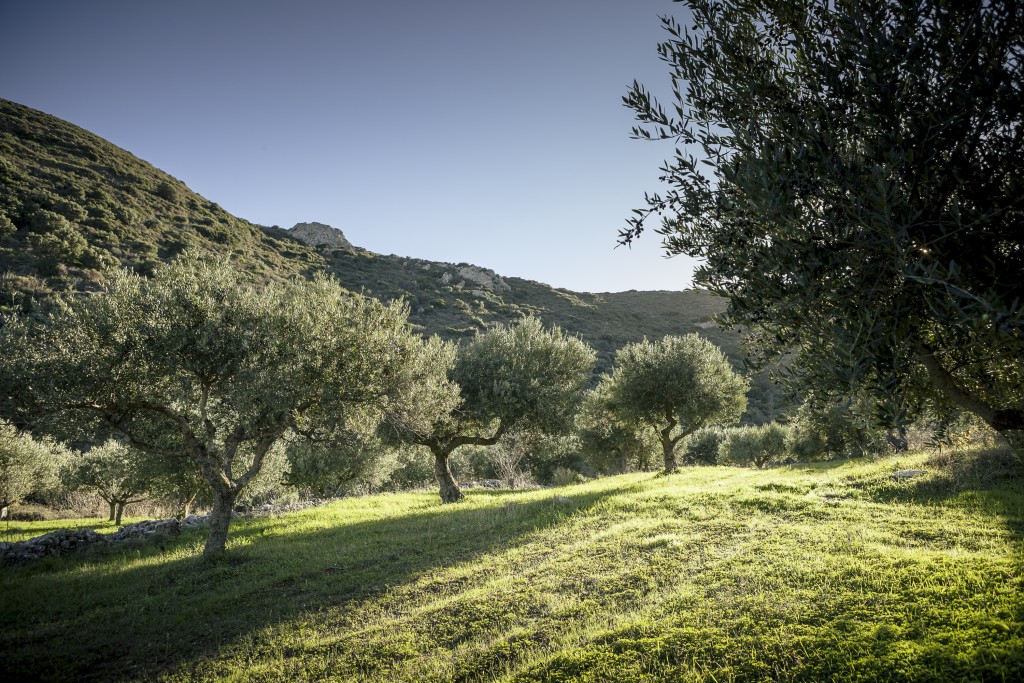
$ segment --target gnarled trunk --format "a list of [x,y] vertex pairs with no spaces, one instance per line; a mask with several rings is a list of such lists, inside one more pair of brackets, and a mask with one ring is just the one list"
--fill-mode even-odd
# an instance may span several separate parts
[[943,393],[958,407],[978,416],[1003,438],[1018,458],[1024,456],[1024,409],[997,409],[962,388],[954,377],[941,363],[931,350],[923,344],[918,343],[919,358],[925,367],[934,386]]
[[203,557],[212,557],[225,554],[228,531],[234,506],[238,493],[236,489],[229,489],[225,487],[217,487],[214,491],[213,507],[210,516],[210,531],[203,552]]
[[116,502],[116,514],[115,525],[120,527],[125,504],[124,502]]
[[674,472],[677,467],[675,456],[675,440],[669,438],[668,433],[671,429],[670,427],[659,432],[661,443],[663,448],[664,466],[664,470],[666,474]]
[[109,506],[109,514],[108,521],[114,522],[116,518],[116,503],[112,501],[107,501]]
[[440,490],[440,496],[443,503],[452,503],[457,502],[463,499],[464,495],[459,487],[452,474],[449,465],[449,453],[438,447],[430,447],[435,459],[435,471]]
[[902,453],[908,451],[909,445],[906,428],[902,426],[889,429],[886,438],[888,443],[895,453]]

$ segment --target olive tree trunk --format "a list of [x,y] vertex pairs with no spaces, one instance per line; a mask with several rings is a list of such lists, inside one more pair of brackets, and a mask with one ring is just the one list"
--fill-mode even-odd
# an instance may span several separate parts
[[203,552],[203,557],[212,557],[225,554],[228,531],[238,493],[238,489],[219,487],[213,491],[213,505],[210,515],[210,531]]
[[675,447],[685,434],[680,434],[675,437],[670,436],[672,431],[677,425],[678,421],[670,408],[665,408],[665,415],[667,424],[663,429],[658,431],[663,450],[664,464],[664,472],[667,474],[673,473],[677,468],[677,464],[675,456]]
[[184,519],[189,516],[193,502],[197,496],[197,492],[193,491],[194,492],[183,494],[179,497],[178,504],[178,508],[176,516],[179,519]]
[[449,458],[450,452],[439,447],[431,446],[431,451],[435,459],[435,473],[439,486],[442,503],[452,503],[457,502],[463,499],[464,495],[454,478],[449,467]]
[[107,501],[109,506],[109,514],[108,521],[114,522],[116,518],[116,503],[112,501]]
[[116,504],[115,526],[120,526],[125,504],[123,501],[119,501]]
[[1013,408],[1009,409],[997,409],[961,387],[954,377],[940,362],[931,350],[923,344],[918,343],[919,357],[927,371],[934,386],[943,393],[957,406],[978,416],[1000,435],[1018,458],[1024,457],[1024,409]]

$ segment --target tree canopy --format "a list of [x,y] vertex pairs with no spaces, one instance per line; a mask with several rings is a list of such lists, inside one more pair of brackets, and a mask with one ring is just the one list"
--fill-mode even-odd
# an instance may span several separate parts
[[457,389],[458,405],[448,412],[441,414],[426,428],[404,428],[401,435],[408,441],[428,447],[435,458],[435,467],[443,502],[454,502],[464,497],[449,469],[448,458],[455,449],[465,445],[494,446],[509,430],[526,429],[542,432],[557,432],[568,427],[574,410],[590,377],[595,360],[595,352],[581,340],[566,334],[556,327],[546,330],[539,319],[527,317],[513,325],[499,326],[479,334],[460,348],[448,369],[448,376]]
[[736,373],[727,359],[718,347],[696,333],[683,336],[669,336],[654,342],[645,341],[626,345],[616,355],[616,364],[609,380],[608,403],[616,413],[626,419],[646,422],[657,430],[663,450],[665,472],[672,472],[676,469],[675,448],[679,441],[706,425],[731,423],[738,420],[746,407],[747,380]]
[[671,75],[671,103],[664,105],[644,86],[636,82],[624,100],[640,121],[635,137],[674,142],[676,153],[662,168],[667,192],[649,195],[620,237],[626,243],[640,235],[649,216],[659,214],[666,251],[703,259],[694,281],[730,299],[726,321],[747,328],[763,358],[791,353],[796,378],[820,393],[872,392],[878,422],[889,425],[904,424],[934,393],[977,415],[1018,445],[1024,424],[1024,252],[1022,222],[1024,195],[1024,5],[1006,0],[957,4],[938,0],[768,0],[690,0],[690,25],[662,19],[670,37],[657,48]]
[[151,483],[151,474],[147,469],[147,459],[144,453],[112,439],[72,459],[61,475],[69,489],[92,491],[109,505],[109,520],[120,526],[124,509],[127,505],[145,500]]
[[42,440],[36,439],[26,432],[19,431],[15,426],[0,418],[0,509],[23,502],[26,496],[41,489],[56,487],[60,465],[71,456],[66,448],[50,440]]
[[[110,275],[100,295],[65,299],[43,320],[9,319],[2,331],[4,348],[12,350],[0,359],[0,397],[6,412],[44,428],[73,424],[94,438],[112,433],[139,450],[168,458],[187,459],[200,471],[213,494],[211,529],[204,554],[218,554],[224,551],[232,507],[240,492],[256,478],[272,450],[287,433],[323,443],[343,435],[346,417],[352,411],[375,411],[378,416],[397,412],[411,425],[434,419],[428,412],[436,404],[443,407],[449,391],[429,346],[412,333],[402,304],[387,305],[346,291],[328,277],[255,286],[229,265],[184,257],[158,271],[150,280],[122,270]],[[436,388],[440,404],[426,400]]]

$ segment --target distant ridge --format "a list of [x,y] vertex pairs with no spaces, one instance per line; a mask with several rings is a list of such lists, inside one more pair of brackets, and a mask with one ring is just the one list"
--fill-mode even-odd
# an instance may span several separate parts
[[[187,249],[222,255],[255,279],[268,280],[325,271],[332,273],[346,288],[385,300],[403,298],[410,307],[410,321],[424,333],[456,340],[472,336],[478,331],[531,313],[584,339],[599,351],[599,370],[610,368],[615,350],[627,342],[673,334],[700,333],[722,347],[738,364],[742,356],[738,336],[714,326],[711,318],[725,308],[723,299],[703,291],[664,292],[578,293],[503,274],[473,264],[434,262],[416,258],[377,254],[352,245],[342,231],[318,222],[299,223],[290,230],[261,226],[231,215],[217,204],[191,191],[185,184],[104,139],[60,119],[10,101],[0,100],[0,311],[28,312],[45,305],[55,291],[96,289],[109,268],[121,265],[145,274]],[[751,397],[752,420],[776,403],[773,388],[760,378]]]

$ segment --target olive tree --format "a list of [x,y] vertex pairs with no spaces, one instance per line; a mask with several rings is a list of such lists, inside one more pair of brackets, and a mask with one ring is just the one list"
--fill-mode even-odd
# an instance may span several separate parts
[[683,336],[667,336],[655,342],[645,341],[628,344],[617,351],[610,381],[609,402],[617,413],[625,419],[646,422],[657,430],[663,453],[665,473],[672,473],[676,468],[675,449],[678,442],[706,425],[725,424],[737,421],[745,410],[748,381],[734,371],[729,361],[717,346],[696,333]]
[[101,445],[94,447],[72,459],[61,474],[68,489],[89,491],[99,496],[109,507],[109,520],[120,526],[124,508],[130,504],[143,501],[147,498],[150,481],[146,467],[146,455],[140,451],[112,439]]
[[29,433],[20,431],[13,425],[0,419],[0,509],[6,513],[8,507],[23,502],[26,496],[37,491],[55,488],[59,467],[68,456],[67,449],[52,441],[33,438]]
[[661,215],[665,250],[702,259],[694,282],[729,298],[726,320],[747,330],[763,358],[789,356],[798,384],[822,394],[873,394],[876,422],[889,428],[904,425],[936,394],[979,416],[1020,450],[1024,436],[1024,238],[1024,46],[1024,4],[1007,0],[967,3],[932,0],[688,0],[689,24],[662,19],[669,36],[657,47],[671,74],[671,99],[665,104],[638,82],[623,100],[637,115],[636,137],[671,142],[676,153],[662,168],[666,191],[649,195],[619,237],[627,243],[641,234],[650,215]]
[[609,376],[605,375],[596,387],[586,393],[575,419],[575,428],[583,456],[587,462],[601,472],[625,473],[629,471],[648,469],[659,444],[655,431],[645,422],[625,418],[616,410],[611,398],[612,387]]
[[350,419],[345,428],[337,437],[325,444],[305,439],[292,439],[286,444],[287,468],[285,479],[289,485],[311,492],[319,498],[326,498],[338,496],[358,485],[372,479],[383,457],[387,451],[387,446],[376,436],[377,420],[370,414],[361,419]]
[[463,495],[451,472],[448,457],[459,447],[468,445],[493,446],[508,432],[519,428],[542,432],[559,432],[566,428],[591,374],[596,353],[580,339],[566,335],[557,326],[545,331],[539,319],[528,317],[513,325],[496,327],[480,334],[461,347],[448,369],[448,377],[458,388],[459,404],[428,424],[402,426],[398,433],[406,441],[427,447],[433,456],[441,500],[447,504],[462,499]]
[[430,408],[445,409],[450,388],[431,355],[432,347],[413,335],[407,322],[407,309],[399,303],[388,305],[347,292],[331,278],[319,276],[310,281],[298,279],[255,287],[229,266],[187,256],[161,269],[149,280],[121,270],[110,275],[100,296],[66,298],[43,320],[9,319],[2,332],[2,347],[14,350],[0,358],[0,398],[5,409],[44,426],[71,421],[84,429],[114,434],[135,448],[162,457],[186,460],[202,474],[212,498],[211,526],[203,555],[223,554],[234,502],[259,474],[269,454],[287,435],[327,442],[340,432],[350,411],[375,411],[380,416],[395,412],[407,400],[416,399],[416,405],[400,412],[409,424],[431,419]]

